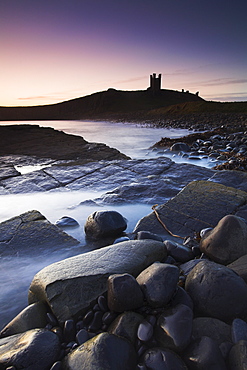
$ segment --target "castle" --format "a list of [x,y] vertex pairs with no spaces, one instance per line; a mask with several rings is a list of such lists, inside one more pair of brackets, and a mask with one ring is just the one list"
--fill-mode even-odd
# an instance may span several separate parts
[[156,73],[152,73],[154,74],[150,75],[150,87],[147,89],[150,90],[153,92],[157,92],[161,90],[161,74],[158,75],[158,77],[156,77]]

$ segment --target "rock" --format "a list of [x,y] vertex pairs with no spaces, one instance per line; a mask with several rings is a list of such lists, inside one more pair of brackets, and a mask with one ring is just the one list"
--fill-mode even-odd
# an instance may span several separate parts
[[76,340],[79,345],[83,344],[84,343],[88,340],[90,339],[89,334],[85,329],[82,329],[78,331],[76,335]]
[[146,239],[151,239],[163,242],[163,238],[156,234],[152,233],[148,231],[141,231],[137,233],[136,238],[137,240]]
[[73,351],[64,359],[63,364],[64,368],[70,370],[76,370],[81,369],[82,364],[84,369],[91,370],[116,369],[120,370],[135,369],[136,363],[136,354],[133,345],[125,339],[109,333],[102,333],[83,344]]
[[230,264],[226,266],[234,271],[241,277],[242,277],[245,282],[247,283],[247,254],[239,258]]
[[247,341],[247,323],[244,321],[238,318],[237,318],[233,320],[231,330],[232,328],[232,342],[235,344],[241,340],[243,340]]
[[6,179],[10,178],[11,177],[20,176],[20,172],[16,170],[14,166],[6,163],[0,163],[0,169],[1,167],[0,176],[0,181]]
[[188,261],[194,258],[195,257],[194,254],[190,248],[184,245],[179,244],[175,242],[169,240],[165,240],[164,243],[167,249],[169,255],[173,257],[177,262],[179,262],[183,263]]
[[[176,196],[169,200],[164,204],[156,208],[160,217],[163,222],[171,232],[184,238],[185,236],[192,235],[196,232],[209,227],[213,227],[225,216],[233,213],[240,209],[247,202],[247,193],[242,191],[209,181],[193,181],[181,190]],[[167,239],[168,234],[157,218],[154,212],[142,218],[137,224],[133,232],[136,233],[143,230],[152,232],[160,235]]]
[[[183,355],[183,359],[190,370],[227,370],[226,364],[219,348],[216,342],[212,339],[208,337],[204,336],[195,341],[188,347]],[[236,368],[231,368],[234,369]]]
[[220,171],[216,171],[214,175],[211,177],[210,181],[216,182],[226,186],[229,187],[234,187],[240,190],[247,192],[247,172],[238,171],[234,170],[224,170]]
[[187,305],[180,304],[172,308],[165,309],[162,313],[158,318],[155,328],[155,337],[159,344],[163,347],[168,348],[176,352],[180,352],[184,350],[189,344],[191,339],[192,329],[193,312]]
[[147,342],[152,338],[153,334],[153,327],[151,323],[146,320],[143,320],[139,325],[138,327],[137,334],[138,339],[143,342]]
[[109,327],[108,330],[109,333],[112,334],[122,337],[128,340],[135,345],[137,336],[137,332],[139,325],[143,320],[143,316],[135,312],[129,311],[127,311],[118,316],[112,323]]
[[244,370],[246,369],[247,357],[247,341],[245,340],[240,340],[239,342],[234,345],[231,349],[229,353],[228,362],[229,360],[230,369],[239,370]]
[[89,215],[87,219],[84,227],[87,238],[98,239],[103,237],[120,235],[127,227],[126,219],[119,213],[115,211],[97,211]]
[[50,331],[43,329],[33,329],[24,333],[12,335],[6,338],[0,339],[0,368],[4,369],[9,366],[13,366],[17,369],[26,369],[49,370],[50,368],[57,359],[60,351],[60,345],[58,336]]
[[79,224],[76,220],[72,218],[67,216],[64,216],[62,217],[58,220],[55,222],[55,225],[61,228],[72,227],[78,227],[79,225]]
[[108,306],[111,311],[119,312],[123,312],[127,310],[133,310],[142,306],[144,302],[143,299],[143,294],[140,286],[132,275],[128,274],[115,274],[108,277],[107,288]]
[[86,162],[94,160],[111,159],[127,159],[129,158],[115,149],[110,148],[104,144],[89,143],[79,136],[64,133],[63,131],[59,131],[49,127],[40,127],[37,125],[27,125],[22,124],[18,125],[0,126],[1,135],[0,136],[0,154],[3,155],[9,154],[34,156],[46,158],[65,159],[76,159],[80,158]]
[[209,337],[215,341],[219,345],[223,343],[224,342],[231,342],[231,326],[220,320],[215,318],[209,317],[196,317],[193,321],[192,336],[193,340],[195,340],[205,336]]
[[214,261],[225,265],[230,263],[236,260],[247,253],[247,226],[246,222],[242,219],[233,215],[227,215],[221,219],[214,229],[205,235],[205,237],[201,239],[200,246],[201,251]]
[[185,288],[187,292],[193,300],[195,312],[200,316],[208,316],[216,318],[223,321],[230,321],[237,317],[241,318],[245,317],[247,310],[247,285],[241,277],[240,277],[230,269],[224,266],[206,260],[198,263],[191,271],[188,275],[185,284]]
[[52,250],[56,248],[69,247],[79,244],[79,241],[70,236],[51,223],[38,211],[30,211],[0,223],[0,254],[7,255],[17,253],[38,253],[42,250]]
[[136,276],[144,269],[155,261],[166,259],[166,250],[163,243],[151,240],[142,240],[140,241],[128,241],[120,243],[66,259],[62,261],[49,265],[36,274],[29,288],[29,303],[33,303],[40,300],[47,301],[59,322],[63,322],[69,319],[86,312],[91,302],[107,290],[107,280],[110,275],[114,273],[127,273]]
[[142,289],[144,296],[148,303],[152,307],[161,307],[167,304],[170,300],[175,291],[178,282],[179,274],[179,270],[176,266],[168,264],[163,263],[155,262],[140,273],[136,279]]
[[147,368],[151,370],[160,370],[164,369],[175,370],[187,370],[187,368],[185,364],[179,356],[175,353],[166,348],[153,348],[146,351],[143,356],[143,361]]
[[170,151],[185,152],[190,152],[191,149],[190,149],[189,145],[183,142],[176,142],[178,143],[174,143],[170,148]]
[[183,288],[179,286],[177,286],[177,290],[173,296],[170,302],[171,307],[174,307],[179,304],[182,304],[187,305],[193,312],[193,302],[191,298]]
[[28,306],[24,309],[10,322],[1,330],[0,334],[0,338],[9,336],[15,334],[22,333],[31,329],[40,328],[44,328],[47,323],[47,315],[48,307],[41,302],[37,302]]

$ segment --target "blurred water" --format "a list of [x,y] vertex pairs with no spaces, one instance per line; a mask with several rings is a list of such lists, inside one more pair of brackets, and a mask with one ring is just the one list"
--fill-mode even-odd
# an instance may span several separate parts
[[[65,230],[81,242],[82,247],[56,251],[45,251],[41,256],[30,256],[26,257],[18,256],[0,257],[0,329],[9,321],[23,308],[27,305],[27,295],[28,287],[35,273],[47,265],[72,255],[88,252],[88,249],[84,248],[85,240],[83,227],[87,216],[99,208],[94,206],[86,206],[72,207],[84,200],[96,198],[102,193],[79,191],[75,192],[69,191],[56,191],[58,192],[9,195],[0,195],[0,201],[1,207],[0,222],[34,209],[40,211],[49,221],[53,223],[62,216],[69,216],[75,218],[80,224],[79,228]],[[117,149],[134,159],[147,158],[163,155],[170,156],[173,160],[186,161],[180,157],[175,158],[172,153],[159,153],[155,151],[149,151],[148,148],[164,137],[180,137],[188,134],[189,130],[181,130],[144,127],[140,125],[124,123],[77,121],[30,121],[26,122],[1,122],[2,125],[19,124],[36,124],[41,126],[50,127],[72,134],[83,136],[88,142],[101,142]],[[151,212],[150,206],[139,204],[109,207],[106,208],[116,210],[128,219],[128,232],[132,231],[135,225],[140,218]],[[27,173],[39,168],[31,166],[25,166],[22,170]]]

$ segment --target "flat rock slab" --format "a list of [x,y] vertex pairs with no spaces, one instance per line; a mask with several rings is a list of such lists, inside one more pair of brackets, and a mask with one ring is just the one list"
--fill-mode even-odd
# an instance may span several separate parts
[[0,256],[24,253],[40,253],[41,250],[75,246],[80,242],[60,229],[59,227],[52,224],[38,211],[30,211],[0,223]]
[[121,153],[116,149],[111,148],[103,144],[93,143],[89,143],[80,136],[67,134],[48,127],[41,127],[37,125],[27,125],[22,124],[18,125],[0,126],[0,155],[5,155],[9,154],[16,155],[26,155],[46,158],[63,159],[72,159],[80,158],[85,160],[85,162],[89,161],[106,159],[127,159],[128,157]]
[[[228,214],[235,214],[241,207],[245,207],[247,202],[247,192],[209,181],[193,181],[174,197],[164,204],[157,208],[158,213],[162,221],[172,233],[177,234],[183,237],[199,232],[202,229],[215,226],[221,218]],[[154,212],[150,213],[139,221],[135,228],[134,233],[142,230],[149,231],[165,236],[169,235],[158,220]]]
[[166,248],[162,242],[150,240],[142,240],[140,241],[126,241],[90,252],[72,257],[50,265],[46,267],[36,274],[29,288],[29,303],[33,303],[36,301],[46,301],[50,306],[60,323],[72,317],[76,317],[87,309],[92,301],[107,290],[107,280],[110,275],[120,273],[127,273],[136,276],[144,269],[155,261],[161,261],[166,258]]

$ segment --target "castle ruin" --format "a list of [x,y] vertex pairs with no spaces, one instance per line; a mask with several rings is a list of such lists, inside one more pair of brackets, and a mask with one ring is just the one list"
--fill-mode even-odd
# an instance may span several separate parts
[[150,75],[150,87],[147,89],[149,89],[153,92],[157,92],[161,90],[161,74],[158,75],[158,77],[156,77],[156,73],[152,73],[154,74]]

